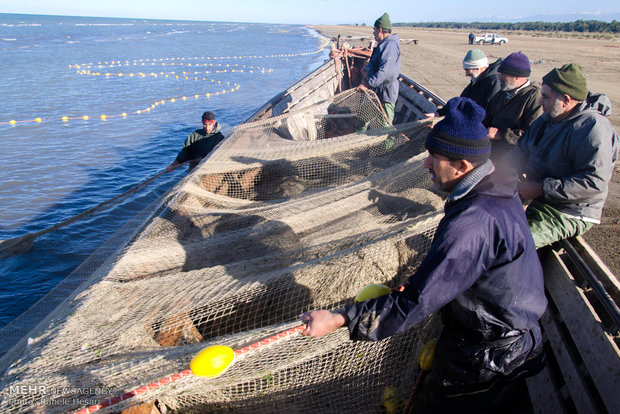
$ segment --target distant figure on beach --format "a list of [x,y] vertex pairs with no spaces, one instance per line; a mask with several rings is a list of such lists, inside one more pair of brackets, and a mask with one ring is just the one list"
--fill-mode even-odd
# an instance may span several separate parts
[[392,34],[392,25],[388,13],[384,13],[381,17],[376,20],[374,24],[373,33],[375,40],[379,43],[373,51],[369,62],[366,67],[366,74],[365,78],[358,88],[361,90],[371,89],[376,93],[389,120],[393,123],[395,106],[399,93],[399,88],[398,77],[400,73],[401,65],[401,61],[400,40],[397,34]]
[[530,82],[529,78],[531,71],[529,59],[526,55],[520,52],[514,52],[505,58],[501,63],[498,68],[501,91],[494,96],[486,106],[486,116],[483,123],[488,128],[488,132],[492,145],[491,160],[496,161],[504,157],[517,143],[519,139],[542,113],[541,100],[541,90],[539,84]]
[[519,194],[524,199],[533,201],[527,206],[526,214],[536,247],[541,247],[562,239],[578,236],[600,222],[602,211],[608,192],[608,184],[611,179],[618,154],[619,138],[608,118],[611,108],[611,102],[605,95],[590,92],[580,65],[570,63],[551,71],[543,77],[542,90],[542,107],[544,114],[535,121],[505,160],[527,178],[518,185]]
[[189,161],[189,169],[190,171],[218,144],[226,137],[220,132],[220,127],[216,120],[213,112],[209,111],[203,113],[202,118],[203,128],[196,130],[189,135],[185,141],[175,160],[166,168],[165,172],[171,172],[180,164]]
[[486,55],[479,49],[470,49],[467,53],[462,63],[465,75],[471,79],[470,83],[462,92],[460,96],[470,98],[483,108],[486,108],[491,99],[501,90],[498,69],[502,61],[501,57],[490,65]]
[[474,42],[475,36],[476,35],[472,32],[471,31],[468,37],[469,39],[469,43],[471,46]]

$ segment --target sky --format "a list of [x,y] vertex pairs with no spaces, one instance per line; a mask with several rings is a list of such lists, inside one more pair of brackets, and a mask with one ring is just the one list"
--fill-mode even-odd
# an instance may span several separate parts
[[609,21],[613,18],[620,20],[620,2],[616,0],[523,0],[510,2],[496,0],[296,0],[81,0],[0,0],[0,13],[11,13],[155,19],[299,24],[363,24],[370,25],[384,12],[389,12],[392,22],[454,21],[525,21],[529,20],[566,21],[585,19]]

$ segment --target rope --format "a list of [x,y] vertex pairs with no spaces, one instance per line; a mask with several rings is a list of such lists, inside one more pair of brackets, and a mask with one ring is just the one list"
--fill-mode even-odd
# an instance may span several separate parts
[[[192,375],[191,369],[188,369],[166,377],[128,392],[120,396],[113,397],[99,403],[75,412],[74,414],[89,414],[131,398],[141,395],[178,380]],[[306,324],[302,324],[280,332],[270,337],[266,338],[234,351],[235,358],[254,350],[273,343],[285,338],[296,334],[304,330]]]
[[[0,241],[0,258],[21,254],[27,252],[31,247],[35,239],[40,236],[66,226],[90,215],[103,207],[140,189],[156,179],[167,171],[163,171],[143,181],[137,185],[124,192],[89,209],[77,215],[70,218],[45,229],[30,233],[17,237]],[[174,167],[175,169],[191,161],[187,161]]]

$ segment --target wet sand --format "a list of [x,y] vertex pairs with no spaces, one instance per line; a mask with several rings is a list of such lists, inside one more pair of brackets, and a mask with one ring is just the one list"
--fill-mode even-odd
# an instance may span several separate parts
[[[491,61],[517,51],[525,53],[532,62],[532,81],[541,82],[543,76],[555,67],[559,67],[565,63],[576,62],[582,66],[587,77],[589,90],[606,94],[612,102],[612,112],[609,118],[616,130],[620,131],[620,44],[620,37],[609,39],[591,39],[572,36],[524,34],[509,32],[499,32],[510,41],[504,45],[468,45],[468,31],[396,27],[394,31],[402,39],[415,39],[417,43],[401,41],[402,63],[401,72],[418,82],[445,100],[459,95],[468,82],[461,65],[462,59],[469,49],[474,47],[482,49]],[[617,162],[601,222],[583,236],[616,276],[620,275],[620,163]],[[368,45],[372,39],[372,28],[361,26],[311,26],[322,34],[331,38],[341,35],[341,41],[346,41],[346,36],[367,38],[363,44]]]

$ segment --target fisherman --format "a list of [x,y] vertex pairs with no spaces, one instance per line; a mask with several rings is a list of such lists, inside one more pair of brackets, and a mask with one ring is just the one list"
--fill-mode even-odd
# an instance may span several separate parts
[[[473,100],[482,107],[485,108],[489,102],[501,89],[498,73],[498,69],[502,61],[501,57],[490,65],[486,55],[479,49],[470,49],[464,57],[462,64],[466,76],[471,78],[469,85],[463,90],[460,96],[469,98]],[[429,118],[445,115],[445,108],[440,108],[437,112],[424,114]]]
[[491,99],[500,91],[501,87],[499,76],[498,69],[502,62],[501,58],[490,64],[486,55],[479,49],[472,49],[468,51],[463,60],[462,65],[466,76],[470,78],[470,82],[460,95],[462,97],[467,97],[473,100],[482,107],[486,108]]
[[400,73],[401,64],[400,40],[397,34],[392,34],[392,26],[388,12],[384,13],[381,17],[376,20],[374,24],[373,33],[374,37],[378,44],[374,49],[369,62],[366,67],[366,74],[365,78],[358,88],[362,90],[372,89],[376,93],[389,120],[392,122],[394,117],[395,104],[399,94],[399,86],[398,77]]
[[455,97],[447,103],[445,118],[436,124],[425,141],[429,154],[425,162],[435,188],[449,193],[445,206],[445,214],[438,226],[430,249],[415,274],[411,276],[402,291],[394,291],[388,295],[350,305],[337,311],[317,310],[305,313],[300,319],[307,324],[302,334],[319,338],[343,326],[348,327],[351,340],[378,340],[401,333],[421,321],[432,313],[440,310],[444,327],[437,344],[433,367],[413,405],[416,413],[437,412],[499,412],[504,399],[498,397],[523,385],[522,379],[542,369],[543,357],[541,332],[538,322],[546,307],[542,270],[517,190],[515,173],[500,174],[489,159],[491,149],[487,131],[482,122],[484,110],[468,98]]
[[202,120],[203,128],[196,130],[189,135],[185,141],[174,162],[169,165],[165,171],[170,172],[174,170],[179,164],[189,161],[189,169],[190,171],[197,166],[200,161],[218,144],[226,137],[220,132],[220,124],[216,122],[214,112],[207,111],[202,114]]
[[506,159],[520,173],[525,173],[526,180],[521,182],[518,187],[521,198],[531,201],[526,210],[529,225],[537,248],[562,239],[582,234],[600,221],[604,204],[608,193],[608,185],[613,173],[618,154],[618,136],[608,118],[612,105],[606,95],[589,92],[586,79],[580,66],[573,62],[552,70],[543,77],[542,90],[542,107],[545,114],[537,119]]
[[541,90],[539,84],[530,82],[529,76],[531,72],[529,58],[521,52],[514,52],[505,58],[501,63],[498,69],[500,85],[502,90],[493,97],[486,107],[486,116],[483,122],[488,128],[488,135],[491,139],[492,147],[492,160],[496,161],[504,157],[514,146],[529,127],[542,113],[541,102]]

